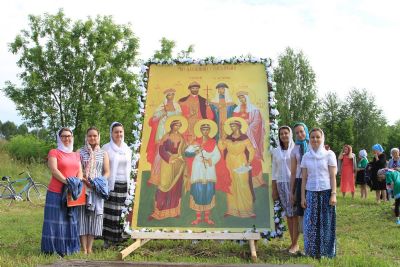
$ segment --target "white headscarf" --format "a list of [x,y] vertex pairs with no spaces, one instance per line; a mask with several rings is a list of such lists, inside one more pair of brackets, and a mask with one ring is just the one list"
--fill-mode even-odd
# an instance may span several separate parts
[[104,145],[103,148],[108,153],[109,157],[111,174],[108,180],[109,189],[114,190],[115,181],[117,172],[118,165],[121,158],[125,158],[127,162],[126,167],[126,175],[127,173],[126,181],[128,182],[130,178],[131,167],[132,152],[128,145],[124,142],[124,138],[122,138],[121,145],[119,146],[115,144],[112,138],[112,129],[115,124],[121,124],[118,122],[113,122],[110,127],[110,142]]
[[[282,128],[290,130],[289,131],[289,142],[287,151],[288,150],[292,150],[295,145],[293,139],[293,133],[291,127],[284,125],[285,126],[281,126],[278,131],[278,135],[279,135],[280,131]],[[278,147],[281,152],[284,149],[281,147],[280,136],[277,137],[279,138]]]
[[362,158],[366,158],[367,157],[367,153],[365,149],[363,149],[359,151],[359,156]]
[[120,146],[114,143],[112,136],[112,134],[113,126],[116,124],[122,124],[118,122],[113,122],[110,127],[110,144],[112,149],[117,153],[122,155],[126,154],[127,150],[131,151],[130,150],[130,149],[126,143],[124,141],[124,135],[122,138]]
[[[74,139],[73,135],[72,130],[66,127],[63,127],[59,129],[57,133],[57,149],[65,153],[72,153],[73,151],[73,147]],[[70,132],[72,137],[71,140],[70,145],[66,146],[63,143],[60,136],[63,131],[68,131]]]
[[[311,155],[317,159],[321,159],[325,157],[327,155],[328,151],[325,149],[324,144],[324,134],[322,130],[313,130],[320,132],[322,136],[321,137],[322,141],[320,145],[315,152],[314,148],[311,146],[310,145],[309,151]],[[311,131],[310,133],[310,143],[311,141]]]
[[[258,109],[252,104],[248,95],[244,95],[244,96],[246,100],[246,111],[247,113],[251,113],[253,111]],[[234,112],[238,113],[239,111],[240,113],[240,107],[241,109],[242,101],[241,103],[239,99],[238,102],[238,104],[236,108],[235,107]]]

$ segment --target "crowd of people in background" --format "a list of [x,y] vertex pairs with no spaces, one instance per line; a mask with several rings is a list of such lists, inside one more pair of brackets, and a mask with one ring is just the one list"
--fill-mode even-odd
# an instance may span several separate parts
[[[396,224],[400,224],[400,154],[398,148],[391,148],[391,159],[387,162],[383,147],[379,144],[373,145],[371,149],[373,156],[370,162],[367,157],[367,150],[363,149],[358,152],[358,159],[351,146],[346,143],[337,157],[328,144],[324,144],[325,136],[321,128],[314,128],[309,132],[307,127],[304,123],[298,122],[293,125],[294,140],[291,126],[281,126],[278,131],[279,140],[278,147],[272,151],[272,196],[274,200],[279,200],[286,214],[291,245],[286,252],[295,255],[303,254],[317,258],[326,257],[331,258],[336,256],[336,190],[337,182],[336,177],[340,177],[340,189],[343,199],[348,192],[354,200],[356,184],[360,187],[361,199],[367,199],[367,187],[376,192],[376,202],[390,201],[391,197],[395,199],[394,208],[396,219]],[[298,243],[300,232],[303,232],[304,242],[304,253],[300,251]]]

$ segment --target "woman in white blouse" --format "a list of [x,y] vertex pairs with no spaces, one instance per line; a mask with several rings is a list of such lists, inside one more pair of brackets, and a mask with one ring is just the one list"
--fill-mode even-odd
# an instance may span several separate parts
[[299,234],[298,231],[297,222],[294,221],[298,219],[292,204],[290,201],[290,181],[291,173],[290,169],[291,165],[291,157],[290,159],[291,152],[294,146],[292,130],[289,126],[283,126],[278,129],[279,141],[278,147],[272,151],[272,177],[273,199],[275,200],[279,199],[286,214],[291,242],[290,248],[288,249],[289,253],[294,254],[299,251],[299,247],[297,243]]
[[130,179],[131,169],[131,164],[132,152],[128,145],[124,141],[124,128],[122,124],[118,122],[113,122],[110,127],[110,142],[104,145],[103,148],[109,156],[110,174],[108,181],[108,185],[110,192],[109,199],[104,202],[103,231],[104,247],[107,248],[125,240],[127,238],[124,234],[123,227],[120,223],[122,210],[125,205],[124,203],[128,194],[128,183]]
[[302,175],[301,203],[305,210],[303,226],[304,228],[304,244],[305,254],[317,258],[326,257],[333,258],[336,254],[336,178],[337,166],[336,157],[333,151],[324,149],[324,133],[320,128],[315,128],[310,131],[310,139],[311,149],[304,155],[301,163]]

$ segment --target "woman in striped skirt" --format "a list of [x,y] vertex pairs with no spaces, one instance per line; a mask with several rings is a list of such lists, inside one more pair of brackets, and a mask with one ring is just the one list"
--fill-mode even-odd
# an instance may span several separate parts
[[317,258],[326,257],[330,258],[335,257],[336,253],[336,180],[337,166],[336,157],[333,151],[324,149],[324,134],[322,130],[318,128],[314,128],[310,133],[310,140],[311,148],[303,157],[301,164],[302,173],[301,202],[302,206],[305,210],[304,219],[304,249],[306,255]]
[[105,201],[104,206],[103,232],[104,246],[105,248],[123,241],[127,238],[124,236],[123,225],[120,224],[122,209],[127,196],[128,189],[127,187],[131,171],[131,163],[132,151],[124,141],[124,129],[122,124],[118,122],[113,122],[110,127],[110,142],[104,145],[103,149],[108,153],[110,165],[110,176],[108,180],[108,184],[110,191],[110,195],[109,199]]
[[106,179],[109,175],[109,160],[107,152],[106,152],[100,148],[100,135],[99,130],[95,127],[90,127],[87,131],[85,141],[85,146],[79,150],[83,172],[83,180],[86,185],[86,190],[87,200],[86,205],[78,207],[79,221],[79,232],[82,250],[84,254],[92,253],[92,247],[95,236],[102,236],[103,226],[103,217],[104,199],[92,187],[89,180],[98,179]]
[[[82,179],[82,171],[78,152],[73,152],[73,136],[72,131],[68,128],[61,128],[57,134],[57,149],[51,149],[48,154],[48,165],[52,175],[48,188],[45,205],[44,214],[44,219],[42,231],[41,250],[43,253],[52,254],[56,253],[61,256],[69,255],[73,253],[79,252],[80,245],[78,231],[78,226],[75,209],[67,207],[66,201],[62,201],[63,187],[67,182],[67,177],[77,177]],[[68,209],[71,209],[69,213]]]

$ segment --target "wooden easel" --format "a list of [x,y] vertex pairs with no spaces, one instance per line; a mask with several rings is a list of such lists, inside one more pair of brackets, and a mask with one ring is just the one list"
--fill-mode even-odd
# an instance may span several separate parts
[[252,261],[256,262],[257,258],[256,249],[256,245],[255,241],[261,239],[260,233],[178,233],[168,232],[170,233],[162,232],[158,233],[152,232],[139,232],[137,233],[132,233],[131,237],[136,240],[133,244],[121,251],[119,257],[122,260],[135,250],[139,248],[149,241],[153,239],[157,239],[159,240],[164,239],[197,240],[248,240],[249,242]]

